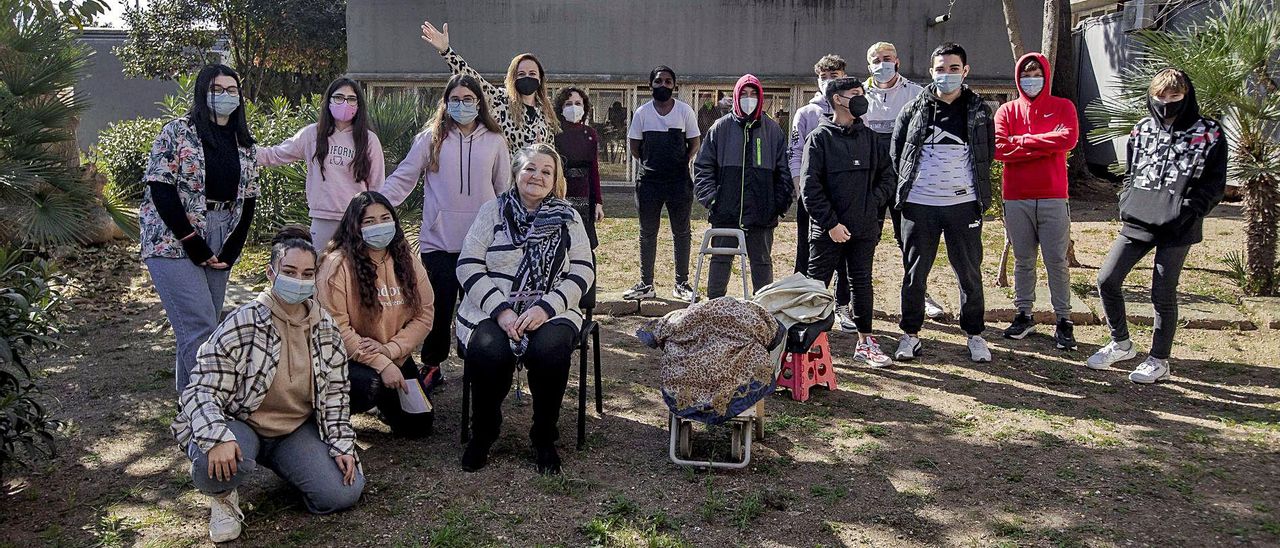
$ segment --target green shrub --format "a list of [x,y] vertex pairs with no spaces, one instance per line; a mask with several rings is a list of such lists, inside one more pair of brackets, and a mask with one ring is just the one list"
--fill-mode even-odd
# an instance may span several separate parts
[[61,424],[50,418],[42,404],[28,364],[36,352],[58,346],[57,313],[62,301],[57,287],[60,282],[55,269],[47,262],[19,249],[6,246],[0,248],[0,475],[14,464],[26,464],[32,455],[52,455],[54,448],[54,434]]
[[994,160],[991,162],[990,173],[991,202],[986,214],[998,218],[1003,218],[1002,178],[1003,168],[1003,163],[999,161]]
[[138,118],[111,123],[99,133],[98,142],[90,148],[89,160],[95,164],[113,186],[124,198],[135,201],[141,199],[143,190],[142,177],[153,142],[166,121],[162,118]]

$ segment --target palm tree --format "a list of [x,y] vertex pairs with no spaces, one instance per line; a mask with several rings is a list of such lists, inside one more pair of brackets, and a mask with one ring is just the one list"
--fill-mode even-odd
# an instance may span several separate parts
[[91,52],[77,41],[63,18],[35,13],[21,0],[0,0],[0,114],[0,196],[0,241],[47,244],[79,240],[95,198],[82,182],[75,155],[68,162],[67,143],[73,143],[77,116],[87,105],[84,99],[68,91],[80,78]]
[[1181,30],[1147,30],[1135,34],[1137,61],[1122,71],[1117,96],[1096,100],[1086,108],[1086,115],[1097,127],[1089,135],[1091,141],[1099,143],[1127,135],[1134,125],[1148,115],[1145,104],[1148,85],[1154,73],[1169,65],[1184,70],[1194,82],[1202,112],[1221,120],[1230,146],[1229,176],[1241,184],[1244,200],[1247,277],[1244,290],[1251,295],[1277,295],[1280,290],[1280,278],[1277,274],[1277,222],[1280,218],[1280,124],[1280,23],[1280,15],[1269,0],[1225,0],[1215,6],[1216,16]]

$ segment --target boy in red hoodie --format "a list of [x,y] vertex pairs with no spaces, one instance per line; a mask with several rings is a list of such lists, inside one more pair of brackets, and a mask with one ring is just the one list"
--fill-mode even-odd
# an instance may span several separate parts
[[1070,281],[1067,253],[1070,242],[1070,219],[1068,199],[1067,154],[1076,145],[1079,129],[1076,108],[1069,100],[1051,95],[1051,69],[1044,55],[1033,52],[1023,56],[1016,65],[1015,75],[1019,98],[1000,106],[995,116],[995,158],[1004,162],[1002,182],[1006,230],[1015,258],[1014,274],[1016,317],[1004,333],[1005,338],[1022,339],[1036,329],[1031,313],[1035,297],[1037,247],[1043,255],[1056,322],[1055,341],[1058,349],[1076,349],[1076,344],[1070,319]]

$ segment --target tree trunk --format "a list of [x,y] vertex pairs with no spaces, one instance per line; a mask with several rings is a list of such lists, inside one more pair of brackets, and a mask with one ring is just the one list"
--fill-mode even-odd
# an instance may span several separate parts
[[1013,0],[1002,0],[1002,7],[1009,41],[1013,55],[1015,61],[1025,53],[1024,43],[1022,38],[1020,25],[1015,6]]
[[1277,294],[1278,287],[1276,273],[1277,249],[1277,223],[1280,219],[1280,192],[1277,188],[1277,181],[1268,177],[1256,177],[1245,182],[1242,186],[1244,197],[1244,207],[1247,245],[1246,258],[1248,278],[1246,293],[1263,296],[1273,296]]
[[[1041,53],[1053,63],[1055,67],[1060,66],[1057,62],[1059,59],[1058,55],[1062,48],[1062,11],[1062,7],[1068,3],[1064,0],[1044,0],[1043,20]],[[1069,23],[1069,8],[1068,10],[1067,20]]]

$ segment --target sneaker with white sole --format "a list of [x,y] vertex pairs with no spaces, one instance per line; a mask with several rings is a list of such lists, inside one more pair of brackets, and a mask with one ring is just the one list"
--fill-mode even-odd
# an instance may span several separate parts
[[946,315],[946,310],[927,293],[925,296],[925,316],[931,320],[937,320]]
[[1031,315],[1020,311],[1016,315],[1009,327],[1004,330],[1003,336],[1008,339],[1020,340],[1024,338],[1028,335],[1035,332],[1036,327],[1035,322]]
[[624,300],[636,300],[651,299],[656,297],[656,292],[652,284],[646,284],[643,282],[639,282],[623,294]]
[[692,303],[697,295],[693,287],[687,282],[677,282],[673,288],[672,295],[675,300]]
[[1171,376],[1168,361],[1148,356],[1144,362],[1137,367],[1134,371],[1130,373],[1129,378],[1132,382],[1142,384],[1152,384],[1158,381],[1169,379]]
[[219,543],[234,540],[240,536],[244,517],[238,506],[238,491],[234,489],[225,494],[209,496],[210,503],[209,535],[212,542]]
[[854,359],[865,363],[872,367],[885,367],[892,366],[893,362],[891,358],[883,353],[875,338],[871,336],[867,336],[862,343],[857,344]]
[[904,361],[909,361],[914,359],[922,350],[922,341],[916,336],[907,334],[903,334],[899,341],[898,347],[894,354],[894,359]]
[[837,305],[835,312],[836,318],[842,330],[847,331],[856,331],[857,327],[852,314],[851,305],[847,304],[843,305]]
[[977,335],[968,336],[968,347],[971,356],[971,360],[975,362],[990,362],[992,359],[992,354],[985,339]]
[[1092,369],[1099,370],[1109,369],[1113,364],[1136,357],[1137,353],[1132,341],[1126,341],[1120,342],[1112,341],[1105,345],[1088,358],[1086,366]]

